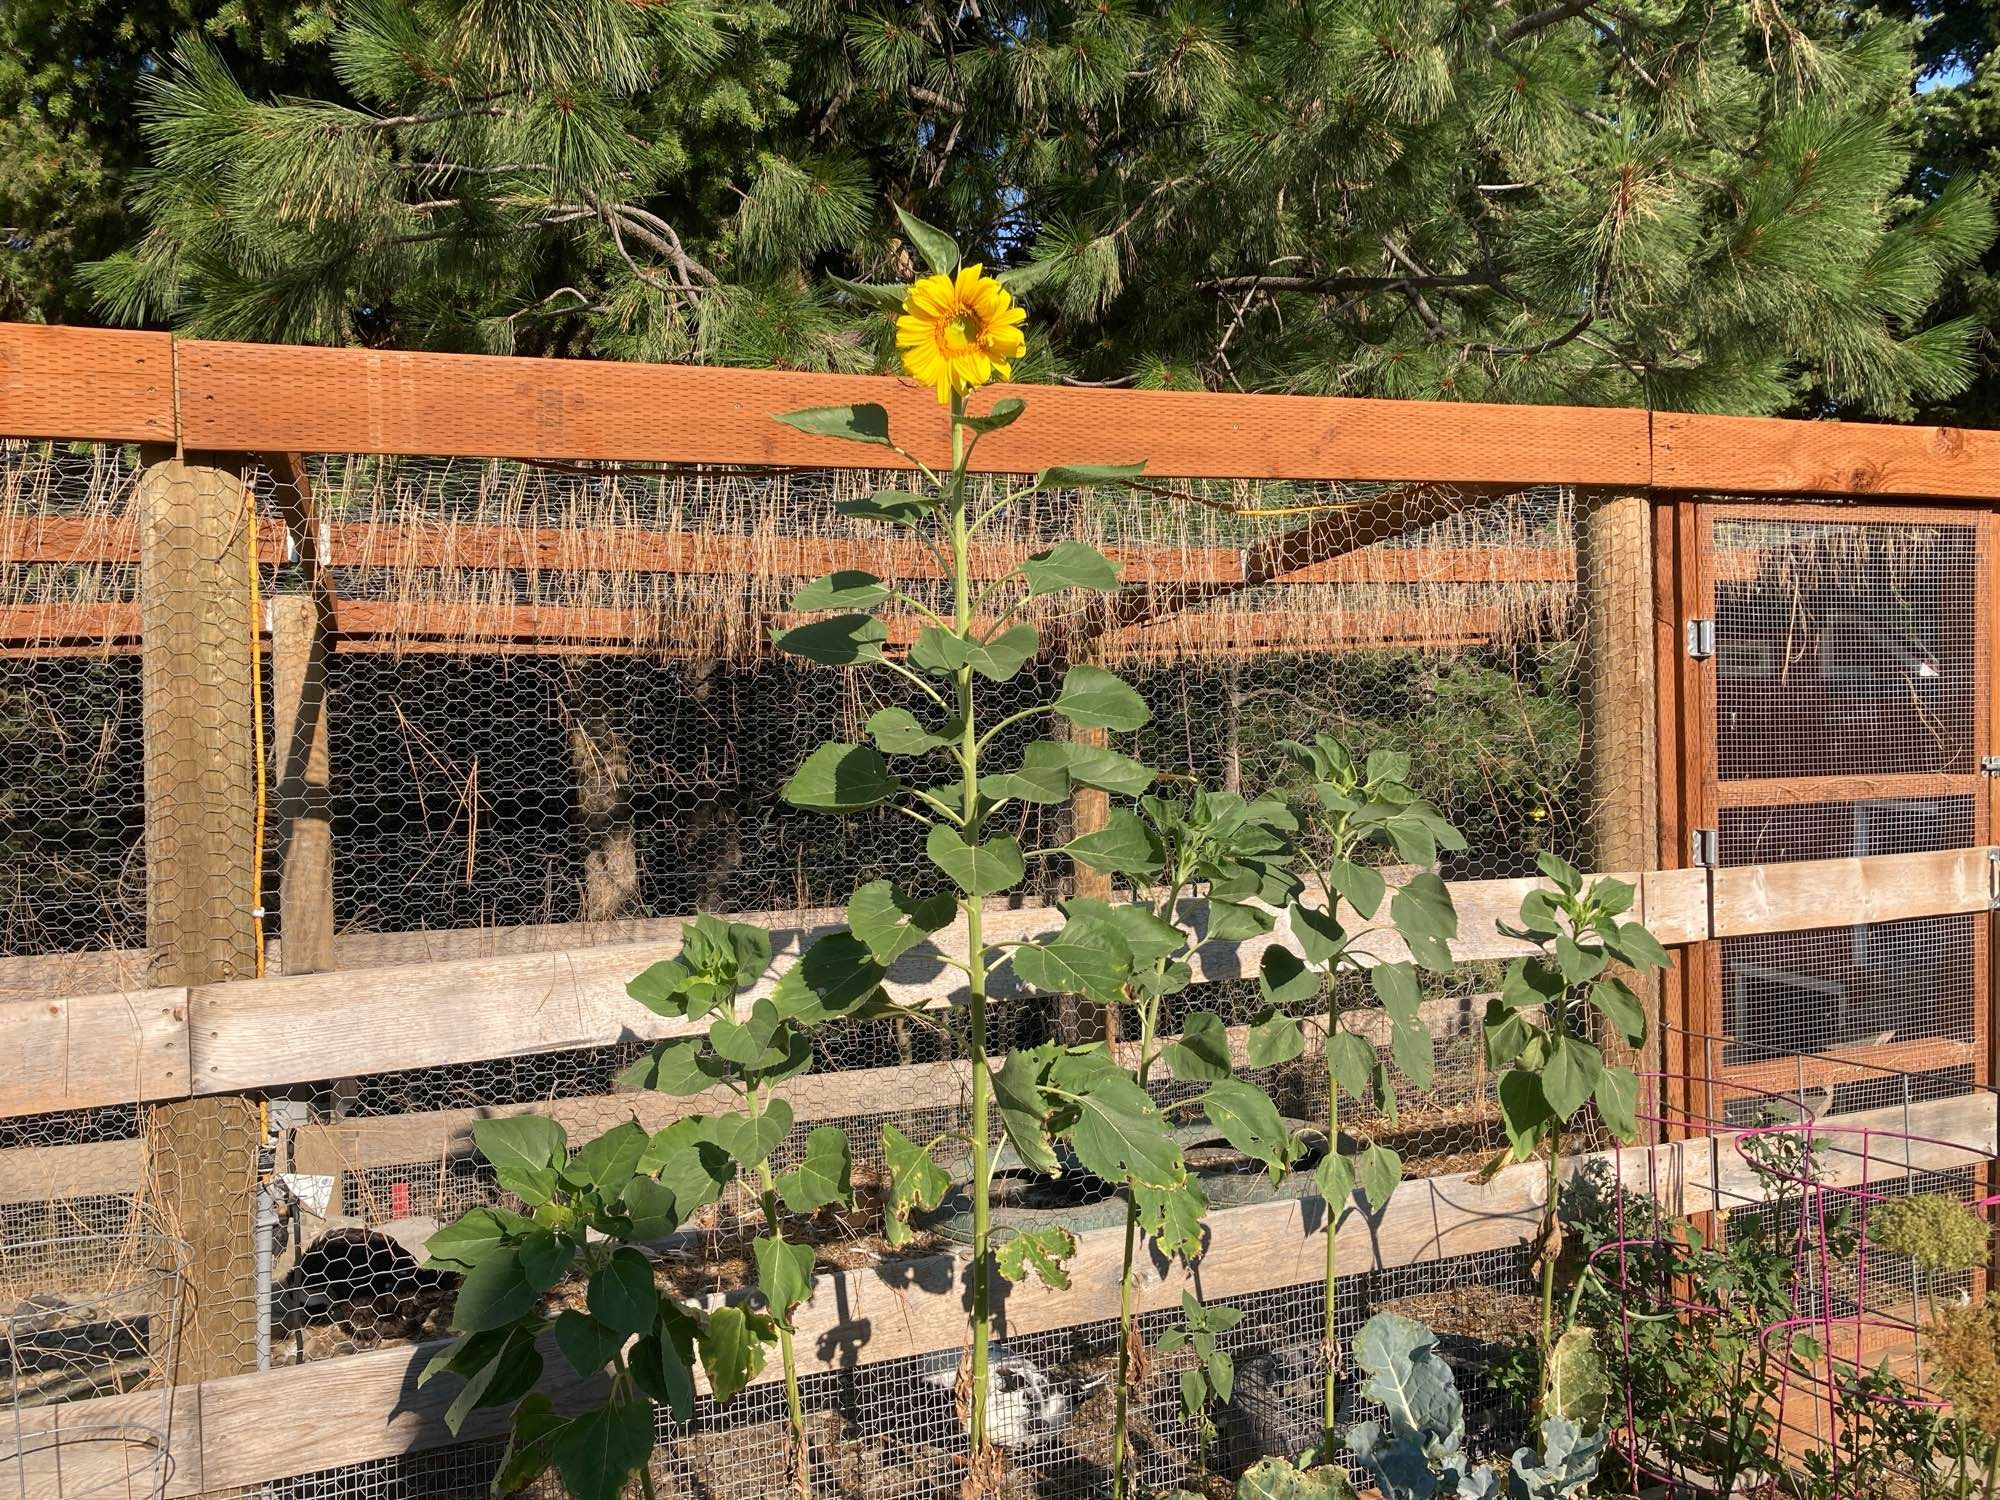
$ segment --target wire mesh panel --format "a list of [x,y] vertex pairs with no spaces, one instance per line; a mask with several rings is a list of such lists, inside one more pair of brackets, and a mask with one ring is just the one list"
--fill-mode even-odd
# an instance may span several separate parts
[[[1978,772],[1988,709],[1986,601],[1989,589],[1978,514],[1917,510],[1897,514],[1832,507],[1706,506],[1700,572],[1713,627],[1712,692],[1712,777],[1701,800],[1713,810],[1717,861],[1726,866],[1963,849],[1986,838],[1988,792]],[[1804,1091],[1819,1112],[1859,1108],[1863,1081],[1800,1065],[1807,1054],[1867,1059],[1964,1083],[1985,1077],[1987,922],[1970,915],[1722,939],[1709,963],[1710,1016],[1729,1041],[1719,1062],[1737,1082]]]

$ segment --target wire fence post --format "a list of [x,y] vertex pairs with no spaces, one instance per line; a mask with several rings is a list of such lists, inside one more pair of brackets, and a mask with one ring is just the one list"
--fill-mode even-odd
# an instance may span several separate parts
[[[192,986],[255,975],[256,775],[252,716],[258,685],[257,630],[250,606],[250,510],[243,480],[219,469],[169,459],[144,470],[137,489],[140,553],[147,919],[151,984]],[[210,1096],[152,1107],[144,1129],[148,1193],[165,1231],[189,1245],[189,1297],[176,1378],[186,1383],[253,1369],[256,1364],[255,1220],[260,1128],[257,1102],[242,1096]]]

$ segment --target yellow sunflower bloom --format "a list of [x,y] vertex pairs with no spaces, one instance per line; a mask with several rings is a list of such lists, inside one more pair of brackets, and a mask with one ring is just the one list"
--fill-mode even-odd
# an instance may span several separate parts
[[1008,378],[1012,363],[1025,355],[1025,310],[1014,305],[1010,292],[997,280],[984,275],[981,265],[960,268],[956,276],[934,275],[917,280],[909,289],[896,328],[903,366],[913,378],[936,389],[940,404],[996,377]]

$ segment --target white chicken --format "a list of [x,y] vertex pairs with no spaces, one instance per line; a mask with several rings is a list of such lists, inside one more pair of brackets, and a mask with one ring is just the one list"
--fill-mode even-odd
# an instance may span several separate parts
[[[1049,1374],[1029,1359],[995,1344],[989,1351],[987,1418],[990,1438],[998,1447],[1017,1452],[1037,1446],[1067,1429],[1084,1398],[1108,1381],[1108,1375],[1080,1384],[1062,1376]],[[926,1383],[949,1392],[957,1387],[961,1355],[938,1361],[922,1376]]]

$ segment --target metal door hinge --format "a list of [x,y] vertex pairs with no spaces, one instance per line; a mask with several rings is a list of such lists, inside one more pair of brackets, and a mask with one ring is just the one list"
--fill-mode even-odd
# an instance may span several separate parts
[[1711,619],[1691,619],[1686,622],[1686,649],[1689,657],[1698,660],[1710,659],[1715,655],[1716,645],[1715,621]]
[[1981,774],[1990,777],[2000,777],[2000,755],[1992,754],[1985,754],[1980,757],[1979,768]]
[[1694,866],[1704,868],[1716,868],[1719,862],[1718,830],[1710,828],[1696,828],[1691,831],[1691,861]]

